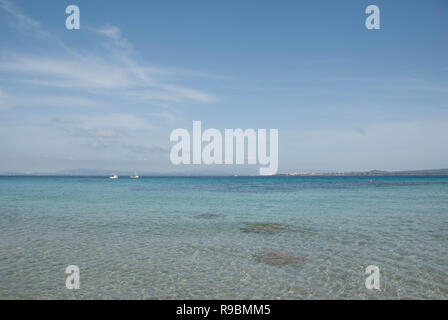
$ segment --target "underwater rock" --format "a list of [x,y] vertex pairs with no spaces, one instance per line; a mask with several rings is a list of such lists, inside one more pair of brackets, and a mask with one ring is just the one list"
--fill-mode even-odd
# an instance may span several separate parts
[[240,228],[241,231],[246,232],[251,232],[261,234],[268,234],[284,232],[297,232],[303,235],[310,234],[314,232],[314,230],[307,227],[301,227],[293,225],[276,223],[250,223],[245,226]]
[[208,213],[204,213],[206,214],[202,214],[195,216],[197,218],[208,219],[220,217],[220,215],[216,214]]
[[277,223],[252,223],[254,224],[249,224],[244,227],[239,228],[244,232],[252,232],[262,234],[266,234],[279,232],[288,231],[288,226]]
[[261,262],[273,265],[283,265],[296,263],[300,263],[304,261],[303,257],[293,255],[289,253],[283,252],[270,251],[266,251],[255,255],[255,258],[257,262]]

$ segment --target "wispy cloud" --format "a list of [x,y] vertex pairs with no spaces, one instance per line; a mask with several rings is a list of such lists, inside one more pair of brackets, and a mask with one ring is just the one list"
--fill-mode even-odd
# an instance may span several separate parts
[[[198,102],[206,102],[210,103],[215,101],[216,99],[208,94],[189,88],[174,84],[165,83],[157,79],[158,75],[163,74],[160,68],[157,73],[153,73],[151,69],[136,62],[132,57],[134,49],[127,39],[123,37],[120,29],[115,26],[106,26],[93,30],[110,41],[103,44],[114,56],[133,76],[138,82],[141,85],[159,90],[158,95],[165,93],[177,100],[184,98]],[[138,92],[134,92],[134,96],[138,96],[142,98],[148,97],[146,96],[147,92],[141,90]]]
[[[85,92],[97,94],[97,100],[104,96],[118,96],[125,97],[130,100],[135,99],[136,103],[155,101],[182,103],[186,102],[209,103],[216,101],[215,97],[200,90],[190,88],[178,83],[172,82],[182,77],[195,76],[206,76],[206,74],[187,72],[170,68],[159,68],[139,63],[135,59],[136,51],[131,43],[123,36],[120,28],[112,25],[108,25],[94,28],[84,26],[82,30],[87,31],[84,35],[88,37],[99,37],[104,49],[102,53],[85,51],[77,51],[65,45],[60,38],[61,55],[51,54],[45,55],[39,54],[24,54],[16,52],[7,52],[4,47],[0,52],[0,73],[18,83],[49,88],[76,89],[81,89]],[[49,35],[48,31],[43,28],[40,22],[28,16],[17,6],[8,0],[0,0],[0,7],[11,16],[18,30],[23,31],[34,30],[30,33],[40,36]]]
[[398,91],[421,92],[437,92],[444,93],[448,92],[448,83],[435,82],[427,80],[423,78],[409,77],[403,77],[391,78],[390,76],[378,77],[359,77],[339,76],[326,79],[333,82],[340,82],[357,84],[362,83],[366,84],[370,84],[370,87],[376,89],[382,89]]
[[84,115],[73,115],[69,117],[65,118],[63,117],[53,118],[51,122],[55,125],[60,124],[66,125],[69,124],[76,125],[76,127],[85,129],[89,130],[101,128],[120,128],[125,130],[138,129],[144,129],[148,130],[154,128],[150,122],[141,117],[132,114],[126,113],[107,113],[109,114],[94,115],[90,114]]
[[[300,155],[287,160],[286,166],[294,166],[308,170],[322,168],[345,171],[350,170],[367,170],[376,169],[389,170],[412,169],[424,169],[428,167],[438,168],[446,166],[446,160],[448,153],[445,147],[448,142],[446,132],[447,122],[441,118],[431,120],[421,120],[409,122],[393,122],[377,123],[355,128],[346,128],[314,130],[307,130],[292,132],[284,132],[283,148],[298,150]],[[428,154],[432,155],[429,160]],[[346,165],[354,160],[350,165]]]
[[414,92],[418,91],[425,92],[444,93],[448,93],[448,84],[445,85],[423,82],[416,83],[393,84],[383,86],[385,89],[394,90],[401,90]]
[[119,55],[122,55],[124,53],[129,54],[134,52],[134,48],[132,44],[125,38],[122,35],[121,29],[119,27],[112,25],[108,25],[95,28],[87,28],[91,31],[106,38],[112,42],[103,44],[108,48],[119,52]]
[[49,34],[42,26],[40,22],[30,17],[23,12],[22,9],[10,1],[6,0],[0,0],[0,8],[7,12],[12,18],[11,23],[14,28],[23,33],[28,34],[30,33],[37,36],[41,37],[45,37],[49,35]]
[[121,136],[123,134],[120,131],[108,128],[106,129],[91,129],[75,128],[72,132],[73,136],[78,137],[85,137],[99,139],[115,139]]
[[107,63],[104,60],[94,56],[84,57],[77,57],[74,59],[66,59],[50,58],[30,55],[8,54],[3,54],[0,59],[0,72],[12,74],[16,76],[21,82],[44,86],[48,86],[72,88],[108,89],[129,88],[139,85],[137,79],[130,77],[129,72],[124,68]]
[[113,147],[114,148],[121,147],[129,151],[138,152],[148,152],[149,149],[145,146],[138,145],[134,143],[134,135],[129,133],[137,130],[149,132],[154,128],[149,121],[133,115],[124,113],[112,113],[104,115],[84,115],[72,116],[68,118],[54,117],[49,122],[42,124],[46,127],[55,129],[78,145],[85,147],[93,151],[98,151]]
[[89,108],[101,106],[101,104],[94,100],[89,98],[67,95],[62,95],[58,96],[54,95],[37,95],[32,97],[22,96],[17,95],[13,96],[0,91],[0,109],[6,109],[18,107],[22,107],[29,108],[33,109],[43,107],[51,107],[61,109],[68,107],[77,107],[75,108],[85,107]]
[[[86,90],[93,93],[112,94],[123,94],[130,98],[135,98],[141,101],[149,101],[154,100],[174,102],[184,102],[188,101],[208,103],[214,102],[216,99],[208,94],[201,91],[188,88],[179,85],[160,82],[156,76],[152,76],[147,69],[134,66],[119,65],[94,56],[77,57],[69,59],[52,59],[44,57],[20,55],[3,54],[0,58],[0,73],[14,75],[16,80],[20,82],[39,86]],[[117,89],[123,92],[111,91]]]
[[0,90],[0,110],[5,109],[7,108],[8,104],[9,103],[7,101],[8,97],[4,92]]
[[122,144],[122,147],[133,152],[138,153],[164,153],[169,152],[170,149],[167,147],[163,147],[151,145],[147,145],[127,144]]

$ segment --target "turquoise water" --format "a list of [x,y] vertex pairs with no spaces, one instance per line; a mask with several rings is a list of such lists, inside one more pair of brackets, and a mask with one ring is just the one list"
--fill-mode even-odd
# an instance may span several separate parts
[[[0,177],[0,299],[302,299],[428,299],[448,299],[448,177],[377,177],[371,185],[366,177],[230,177],[111,179],[94,177]],[[302,257],[301,262],[281,265],[267,263],[256,258],[262,252],[280,252]],[[68,290],[65,286],[65,267],[76,264],[80,269],[80,290]],[[365,269],[369,264],[380,267],[380,291],[365,288]],[[285,228],[277,232],[245,232],[244,228],[253,223],[277,223]]]

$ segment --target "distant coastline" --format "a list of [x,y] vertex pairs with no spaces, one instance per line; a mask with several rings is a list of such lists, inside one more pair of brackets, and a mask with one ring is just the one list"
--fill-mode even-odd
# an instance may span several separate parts
[[[430,169],[426,170],[398,171],[383,171],[379,170],[363,171],[355,171],[311,172],[289,172],[276,174],[275,176],[307,177],[318,176],[324,177],[355,176],[377,177],[380,176],[448,176],[448,169]],[[52,173],[46,172],[35,172],[31,173],[15,172],[0,172],[0,176],[8,177],[17,176],[31,177],[33,176],[40,177],[44,176],[53,177],[108,177],[112,174],[116,174],[120,177],[129,177],[136,174],[130,171],[120,171],[87,169],[73,170],[65,170]],[[223,177],[236,175],[227,172],[203,171],[200,170],[192,172],[175,172],[169,173],[145,172],[139,173],[139,177],[188,177],[219,176]],[[260,175],[252,174],[238,174],[239,177],[257,177]]]
[[426,176],[430,175],[439,176],[444,175],[442,176],[448,175],[448,169],[433,169],[429,170],[424,170],[402,171],[383,171],[379,170],[363,171],[339,172],[294,172],[288,173],[278,174],[278,176]]

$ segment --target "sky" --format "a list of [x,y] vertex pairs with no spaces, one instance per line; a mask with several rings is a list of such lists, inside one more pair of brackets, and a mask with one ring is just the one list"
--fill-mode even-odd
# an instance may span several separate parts
[[[214,170],[232,173],[257,173],[260,166],[224,166],[172,165],[170,161],[170,132],[178,127],[192,131],[192,121],[201,120],[203,129],[261,128],[279,130],[279,172],[306,171],[416,170],[448,167],[448,2],[444,0],[412,1],[351,0],[345,1],[204,1],[105,1],[101,0],[39,1],[0,0],[0,172],[48,172],[83,168],[168,173],[195,170]],[[80,8],[81,26],[79,30],[67,30],[65,8],[72,3]],[[381,30],[367,30],[365,8],[372,4],[379,6]]]

